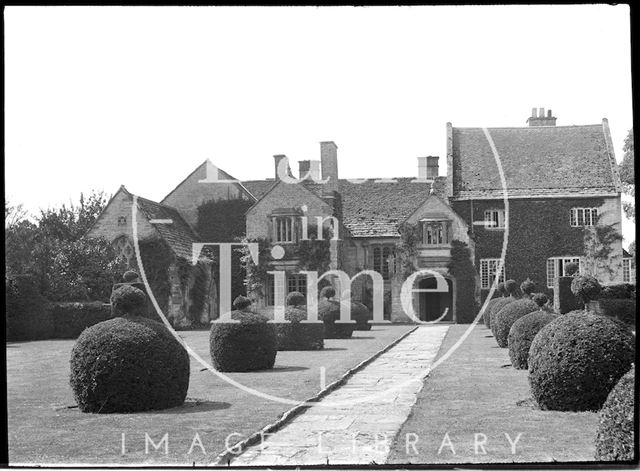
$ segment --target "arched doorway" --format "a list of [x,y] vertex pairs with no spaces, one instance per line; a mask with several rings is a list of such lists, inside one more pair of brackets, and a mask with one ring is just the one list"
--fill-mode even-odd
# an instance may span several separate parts
[[434,290],[433,292],[417,292],[418,300],[418,316],[421,321],[433,321],[441,317],[446,309],[448,309],[446,316],[440,321],[453,321],[454,318],[453,313],[454,306],[453,299],[453,280],[449,278],[445,278],[447,285],[448,291],[444,292],[435,292],[437,288],[437,281],[435,277],[431,276],[427,276],[419,280],[417,284],[417,289]]

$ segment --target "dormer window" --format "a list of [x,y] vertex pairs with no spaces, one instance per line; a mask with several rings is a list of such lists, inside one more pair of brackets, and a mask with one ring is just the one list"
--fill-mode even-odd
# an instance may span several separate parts
[[484,216],[485,228],[490,229],[505,229],[505,211],[502,209],[489,209],[484,212]]
[[450,243],[450,239],[449,220],[422,220],[423,234],[423,244],[433,246],[445,245]]
[[273,239],[275,243],[290,243],[295,242],[295,228],[296,230],[295,217],[293,216],[279,216],[274,218],[274,239]]

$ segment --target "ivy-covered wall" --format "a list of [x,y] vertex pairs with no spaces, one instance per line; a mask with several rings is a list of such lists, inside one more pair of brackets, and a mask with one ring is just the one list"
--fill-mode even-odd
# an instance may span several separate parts
[[[546,287],[546,262],[548,258],[558,256],[583,255],[583,247],[584,227],[570,227],[570,211],[572,207],[600,207],[604,202],[603,198],[577,198],[575,199],[525,199],[509,200],[509,234],[505,262],[505,272],[507,279],[513,279],[520,283],[528,277],[534,281],[538,290],[551,295],[553,290]],[[475,200],[473,201],[454,201],[451,206],[469,225],[475,245],[475,260],[476,270],[480,265],[479,260],[483,258],[499,258],[501,254],[505,230],[486,229],[480,225],[472,225],[473,221],[484,221],[484,210],[493,209],[504,209],[504,200]],[[482,300],[486,297],[488,290],[482,290]]]

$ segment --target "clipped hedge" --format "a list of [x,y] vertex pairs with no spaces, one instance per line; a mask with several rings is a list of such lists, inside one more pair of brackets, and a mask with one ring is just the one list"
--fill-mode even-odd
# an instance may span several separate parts
[[502,348],[508,348],[508,335],[513,324],[520,318],[539,309],[537,304],[530,299],[523,298],[512,302],[505,305],[492,319],[491,328],[493,334],[498,344]]
[[619,381],[608,396],[599,415],[599,422],[595,442],[596,449],[595,459],[599,461],[630,461],[634,459],[634,408],[635,396],[634,391],[635,369],[631,368]]
[[574,278],[573,276],[567,276],[563,277],[557,277],[554,281],[554,309],[560,314],[565,314],[572,311],[584,309],[584,305],[573,293],[571,289],[571,284]]
[[318,302],[318,318],[323,321],[324,327],[324,339],[336,339],[351,338],[356,325],[354,322],[344,323],[337,323],[336,321],[340,319],[340,302],[325,298],[324,298]]
[[628,283],[623,283],[621,284],[617,284],[605,286],[602,290],[600,294],[600,299],[610,298],[623,299],[635,299],[636,295],[635,289],[635,285]]
[[185,349],[161,323],[142,317],[118,317],[98,324],[85,330],[78,339],[71,353],[70,370],[70,383],[80,411],[99,413],[122,412],[134,412],[169,408],[181,405],[185,400],[189,383],[190,368],[188,355]]
[[508,337],[508,346],[510,359],[513,367],[517,369],[528,369],[528,360],[530,347],[533,340],[537,334],[544,326],[558,317],[557,315],[543,310],[540,310],[530,313],[516,320],[511,327]]
[[41,294],[33,277],[26,275],[5,276],[6,310],[6,341],[20,341],[46,339],[51,337],[53,330],[53,321],[48,310],[48,302]]
[[617,319],[626,324],[632,326],[636,324],[636,302],[635,298],[631,299],[610,298],[598,299],[598,313],[610,317]]
[[508,304],[516,300],[516,298],[512,296],[507,296],[509,297],[500,298],[491,306],[491,310],[489,314],[489,328],[491,328],[493,335],[493,325],[495,321],[495,317],[500,310]]
[[231,312],[232,321],[237,319],[240,323],[220,322],[212,321],[210,333],[210,353],[213,365],[218,371],[231,372],[242,372],[269,369],[273,368],[278,348],[278,340],[275,325],[268,322],[268,318],[262,315],[242,310],[235,310]]
[[599,410],[617,381],[629,370],[634,360],[635,352],[634,338],[630,331],[621,323],[604,316],[579,311],[575,311],[559,317],[543,327],[534,338],[529,353],[529,380],[533,396],[542,410],[578,411]]
[[372,326],[371,322],[373,318],[372,312],[362,303],[354,300],[351,304],[351,318],[356,321],[356,326],[355,324],[354,330],[359,331],[367,331],[371,330]]
[[76,339],[85,329],[112,318],[110,305],[102,302],[93,302],[81,303],[76,302],[72,303],[51,303],[49,311],[52,317],[54,327],[52,337],[59,339]]
[[491,299],[488,303],[483,313],[482,320],[483,318],[484,325],[488,328],[490,328],[491,324],[491,314],[493,306],[495,305],[497,301],[505,299],[507,299],[503,297],[498,297]]
[[307,311],[291,305],[286,307],[285,312],[285,323],[275,323],[278,345],[278,350],[319,350],[324,348],[324,327],[322,323],[302,323],[302,321],[307,320]]

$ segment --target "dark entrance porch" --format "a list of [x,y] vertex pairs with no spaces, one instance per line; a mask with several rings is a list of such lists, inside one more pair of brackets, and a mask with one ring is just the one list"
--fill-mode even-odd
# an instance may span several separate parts
[[417,284],[417,289],[423,289],[434,290],[434,292],[421,292],[416,293],[418,297],[418,313],[420,321],[434,321],[440,318],[446,309],[448,309],[446,316],[440,320],[450,322],[454,320],[453,314],[453,280],[446,278],[448,292],[435,292],[437,288],[437,283],[436,278],[432,276],[428,276],[419,280]]

